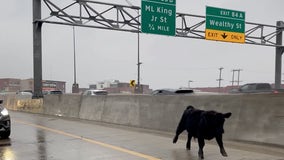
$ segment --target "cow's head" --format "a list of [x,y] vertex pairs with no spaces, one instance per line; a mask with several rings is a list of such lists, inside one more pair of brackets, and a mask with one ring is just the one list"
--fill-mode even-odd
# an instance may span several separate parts
[[223,128],[225,120],[225,119],[230,117],[232,113],[221,113],[213,111],[205,111],[202,115],[201,122],[201,126],[208,135],[210,135],[214,136],[219,135],[224,133],[224,128]]

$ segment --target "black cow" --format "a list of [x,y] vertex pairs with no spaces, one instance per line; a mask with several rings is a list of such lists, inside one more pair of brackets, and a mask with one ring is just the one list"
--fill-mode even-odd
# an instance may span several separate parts
[[217,111],[207,111],[196,109],[192,106],[188,106],[184,112],[176,130],[176,134],[173,140],[173,143],[177,143],[178,137],[184,130],[187,130],[188,134],[188,138],[186,146],[186,147],[189,151],[191,147],[191,141],[192,137],[197,138],[198,140],[199,149],[198,154],[201,159],[205,158],[204,157],[203,150],[205,143],[204,139],[209,140],[216,138],[216,140],[219,146],[221,154],[224,156],[228,156],[224,148],[222,139],[222,135],[224,132],[223,126],[225,121],[225,118],[229,118],[232,114],[230,112],[225,114],[216,112]]

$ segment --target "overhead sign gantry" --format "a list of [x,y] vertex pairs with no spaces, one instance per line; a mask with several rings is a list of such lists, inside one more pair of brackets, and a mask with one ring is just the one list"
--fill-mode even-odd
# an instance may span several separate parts
[[[138,33],[141,32],[141,25],[140,21],[141,15],[139,15],[141,8],[137,6],[130,6],[85,0],[70,1],[70,4],[63,6],[58,6],[58,0],[33,0],[33,10],[34,58],[34,98],[42,97],[42,59],[41,28],[43,23],[50,23],[55,24],[75,26],[95,28]],[[234,42],[266,46],[276,47],[275,82],[275,87],[280,88],[281,81],[282,55],[284,52],[284,47],[282,43],[282,33],[284,29],[284,21],[278,21],[276,25],[269,25],[249,22],[245,22],[245,16],[239,17],[233,20],[233,24],[240,26],[231,30],[221,30],[220,34],[223,39],[229,39],[229,33],[233,32],[236,36],[232,37],[239,37],[240,41],[234,41]],[[142,0],[152,7],[147,7],[147,13],[155,22],[155,18],[161,25],[172,27],[175,22],[175,35],[173,32],[174,29],[167,29],[167,27],[163,27],[165,31],[170,30],[169,35],[173,35],[179,37],[203,39],[207,39],[206,34],[206,29],[211,29],[210,34],[214,29],[216,34],[220,31],[215,27],[220,26],[219,22],[209,24],[208,28],[206,28],[206,16],[181,13],[174,13],[175,9],[167,6],[163,13],[157,13],[163,8],[159,8],[153,4],[149,4],[151,0]],[[44,2],[45,8],[50,11],[49,17],[41,18],[41,2]],[[176,0],[154,0],[157,2],[170,2],[170,6],[175,6]],[[217,15],[213,13],[208,16],[211,20],[218,20]],[[224,9],[226,11],[231,13],[236,11]],[[242,36],[244,33],[244,38],[240,37],[239,32]],[[148,23],[148,29],[152,29],[155,27],[149,27]],[[210,12],[216,9],[212,7]],[[238,10],[236,13],[244,13]],[[236,39],[232,39],[227,42],[231,42]],[[175,17],[175,21],[170,19]],[[224,10],[219,8],[217,8],[217,10]],[[166,15],[166,10],[168,14],[168,18]],[[244,24],[246,28],[242,28]],[[166,18],[168,23],[165,23]],[[229,18],[226,15],[225,18]]]

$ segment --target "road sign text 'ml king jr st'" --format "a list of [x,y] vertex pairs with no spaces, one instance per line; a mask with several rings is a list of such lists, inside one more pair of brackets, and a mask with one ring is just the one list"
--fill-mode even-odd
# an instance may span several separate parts
[[245,43],[245,12],[232,10],[224,9],[220,8],[210,7],[206,6],[206,23],[205,38],[209,40],[213,40],[230,42]]
[[164,35],[169,35],[174,36],[176,31],[176,0],[142,0],[141,3],[141,31],[144,33],[148,33]]

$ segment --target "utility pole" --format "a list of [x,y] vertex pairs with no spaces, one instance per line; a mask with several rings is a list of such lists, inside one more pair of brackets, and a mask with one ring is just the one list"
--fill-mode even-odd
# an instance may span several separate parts
[[[232,80],[231,83],[232,81],[232,86],[234,86],[234,82],[237,82],[237,86],[239,86],[240,78],[240,71],[242,71],[242,69],[233,69],[232,72],[233,72]],[[238,77],[236,81],[234,76],[235,74],[234,73],[237,72],[238,72]]]
[[220,77],[222,77],[222,70],[225,68],[221,67],[219,69],[219,79],[216,80],[219,81],[219,91],[220,93],[221,85],[221,81],[224,80]]
[[239,87],[240,77],[240,71],[243,71],[240,69],[238,69],[238,77],[237,84]]

